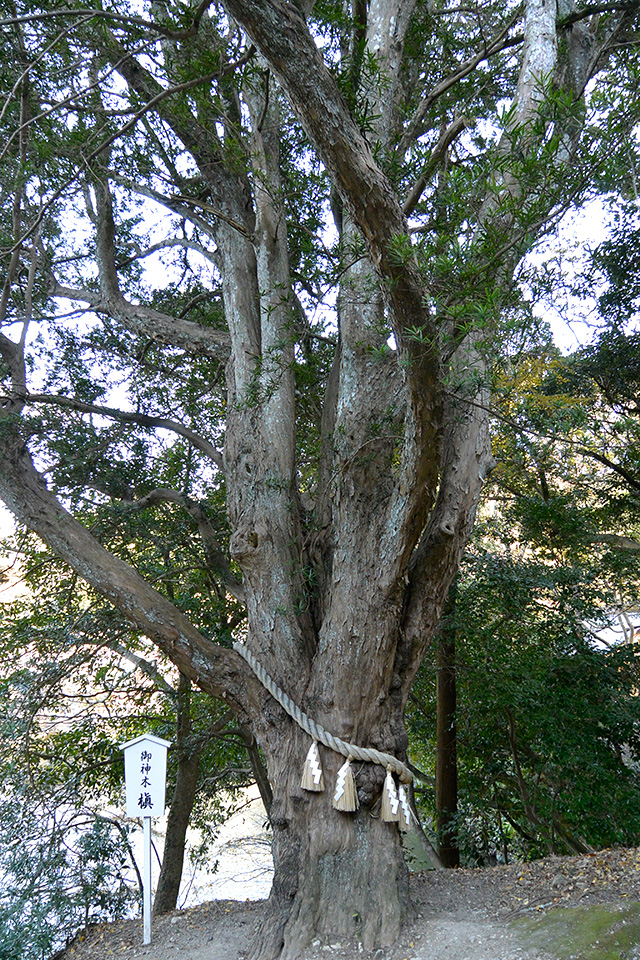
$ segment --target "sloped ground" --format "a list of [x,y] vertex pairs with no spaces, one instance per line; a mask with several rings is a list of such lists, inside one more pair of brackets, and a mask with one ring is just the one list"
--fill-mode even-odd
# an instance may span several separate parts
[[[582,960],[640,960],[640,849],[606,851],[584,857],[548,859],[531,864],[476,870],[436,871],[415,876],[412,881],[416,914],[398,943],[373,955],[376,960]],[[242,960],[264,907],[262,902],[214,901],[153,922],[152,944],[144,948],[140,920],[99,926],[70,945],[59,957],[63,960],[103,960],[116,956],[131,960]],[[316,941],[301,960],[354,960],[366,957],[357,943],[321,943]]]

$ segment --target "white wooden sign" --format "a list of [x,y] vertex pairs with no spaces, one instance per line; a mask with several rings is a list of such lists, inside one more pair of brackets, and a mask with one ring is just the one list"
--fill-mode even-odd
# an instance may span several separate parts
[[167,752],[170,742],[152,735],[143,735],[122,745],[125,757],[126,816],[130,817],[158,817],[163,815],[165,803],[166,762]]
[[143,821],[144,836],[143,899],[143,943],[147,946],[151,941],[151,818],[163,815],[165,803],[166,759],[170,741],[151,735],[144,735],[125,743],[122,747],[125,757],[126,816],[134,818],[142,817]]

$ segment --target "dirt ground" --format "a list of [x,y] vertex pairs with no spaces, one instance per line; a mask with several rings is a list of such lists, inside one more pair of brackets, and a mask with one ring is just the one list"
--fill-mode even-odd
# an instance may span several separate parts
[[[551,858],[531,864],[470,870],[432,871],[411,878],[415,913],[397,944],[367,955],[357,942],[314,942],[299,960],[370,960],[560,960],[640,960],[640,848],[604,851],[584,857]],[[98,926],[81,935],[58,956],[57,960],[104,960],[117,957],[135,960],[243,960],[264,908],[264,902],[215,901],[153,921],[151,946],[143,946],[140,920]]]

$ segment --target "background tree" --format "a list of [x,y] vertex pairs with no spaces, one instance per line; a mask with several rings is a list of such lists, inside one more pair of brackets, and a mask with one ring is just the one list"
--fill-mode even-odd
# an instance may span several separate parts
[[[460,865],[458,834],[458,771],[457,748],[457,688],[456,625],[455,616],[457,585],[454,580],[435,644],[435,665],[436,671],[435,704],[436,729],[435,746],[435,799],[436,813],[435,822],[439,856],[444,867],[456,867]],[[418,703],[423,704],[423,700],[419,698]]]
[[[331,791],[310,796],[299,789],[308,740],[264,691],[240,656],[214,638],[184,590],[162,591],[133,543],[147,539],[138,508],[170,509],[199,528],[206,579],[245,607],[247,646],[300,707],[337,736],[402,757],[407,749],[403,713],[413,679],[434,632],[471,528],[482,484],[491,467],[487,405],[491,358],[519,314],[518,265],[546,227],[597,185],[600,166],[627,145],[637,112],[636,3],[593,11],[565,2],[467,8],[409,0],[374,0],[345,6],[266,0],[149,4],[138,17],[114,4],[94,10],[14,5],[3,19],[3,239],[5,272],[0,307],[3,402],[0,429],[0,495],[11,511],[202,689],[223,700],[253,732],[263,752],[273,787],[274,883],[269,913],[255,946],[256,957],[297,957],[312,935],[359,935],[366,948],[395,939],[407,906],[407,877],[397,833],[375,816],[385,771],[368,766],[358,772],[359,813],[346,817],[331,810]],[[181,582],[189,538],[167,548],[172,582]],[[168,485],[151,488],[145,464],[156,457],[167,465]],[[87,500],[104,512],[104,525],[85,526],[81,506]],[[187,445],[190,467],[171,477],[173,450]],[[329,783],[344,759],[325,751],[322,758]],[[624,98],[599,96],[612,83],[627,88]]]
[[3,799],[0,805],[1,830],[3,843],[0,864],[4,880],[0,908],[1,957],[5,960],[36,960],[65,944],[65,939],[88,925],[126,916],[136,902],[137,889],[129,883],[130,858],[126,840],[112,822],[98,819],[76,808],[73,812],[58,810],[56,818],[50,808],[37,802],[16,785],[9,803]]
[[[634,841],[638,795],[638,753],[637,642],[629,616],[638,610],[638,510],[632,470],[635,427],[630,421],[631,400],[626,376],[615,377],[610,333],[566,359],[553,346],[522,357],[496,380],[497,409],[502,415],[493,443],[497,462],[476,529],[460,570],[455,595],[442,624],[443,637],[456,639],[455,672],[459,704],[455,715],[461,801],[453,832],[466,863],[574,852]],[[429,746],[438,736],[431,713],[438,698],[439,661],[437,652],[425,665],[412,696],[413,747],[427,766]],[[631,350],[635,337],[616,336],[616,356]],[[611,389],[605,392],[606,369],[611,376]],[[433,800],[422,790],[428,809]]]

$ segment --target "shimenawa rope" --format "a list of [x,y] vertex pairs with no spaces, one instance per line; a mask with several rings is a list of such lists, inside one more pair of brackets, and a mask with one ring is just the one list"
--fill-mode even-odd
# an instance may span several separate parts
[[411,783],[414,777],[408,767],[392,755],[370,748],[363,748],[334,736],[305,714],[273,680],[243,643],[234,642],[233,647],[248,664],[261,683],[294,721],[311,737],[348,759],[374,763],[394,772],[403,783]]

